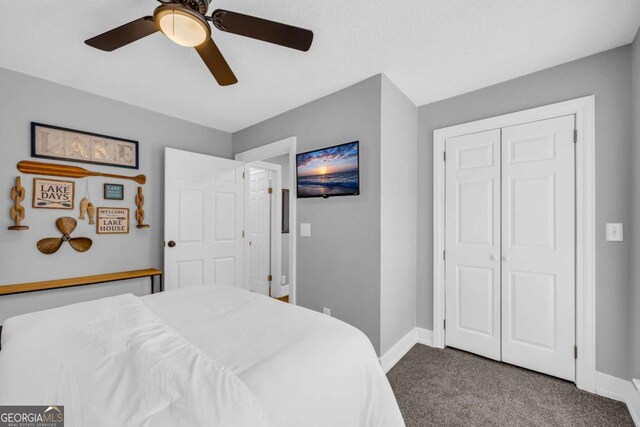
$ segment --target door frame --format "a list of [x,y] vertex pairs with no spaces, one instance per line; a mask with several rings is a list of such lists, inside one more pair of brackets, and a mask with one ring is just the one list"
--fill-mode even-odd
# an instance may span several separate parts
[[[272,280],[270,288],[272,292],[271,297],[281,297],[281,285],[280,281],[282,264],[281,260],[282,256],[281,243],[282,239],[276,236],[281,236],[280,226],[282,219],[282,210],[277,208],[281,205],[281,190],[282,186],[281,182],[282,174],[281,166],[261,161],[253,161],[255,162],[245,163],[245,195],[244,199],[245,211],[245,232],[248,228],[250,223],[250,174],[252,168],[268,171],[272,173],[272,193],[270,203],[270,257],[270,268],[272,276]],[[245,274],[245,288],[249,290],[250,278],[250,263],[251,259],[250,255],[249,238],[248,234],[244,240]]]
[[290,191],[290,213],[289,264],[290,271],[289,286],[289,303],[296,305],[297,297],[297,268],[296,264],[297,254],[297,189],[295,179],[297,143],[296,137],[288,137],[235,155],[235,159],[247,162],[263,161],[285,154],[289,156],[289,170],[290,170],[288,183]]
[[445,316],[445,263],[444,259],[445,239],[445,165],[444,156],[446,139],[453,137],[568,115],[575,115],[576,120],[577,140],[575,153],[576,193],[576,219],[576,345],[578,349],[578,356],[576,360],[576,386],[584,391],[595,392],[596,363],[596,336],[595,313],[596,296],[595,287],[595,95],[584,97],[517,112],[434,130],[433,135],[433,336],[433,347],[445,348],[444,320]]

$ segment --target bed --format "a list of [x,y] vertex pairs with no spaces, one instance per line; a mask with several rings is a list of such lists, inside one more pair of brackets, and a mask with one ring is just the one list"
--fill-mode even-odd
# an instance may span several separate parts
[[331,317],[236,288],[220,286],[198,286],[142,297],[127,294],[14,317],[5,321],[0,354],[0,405],[64,405],[66,426],[404,426],[396,400],[367,337],[357,329]]

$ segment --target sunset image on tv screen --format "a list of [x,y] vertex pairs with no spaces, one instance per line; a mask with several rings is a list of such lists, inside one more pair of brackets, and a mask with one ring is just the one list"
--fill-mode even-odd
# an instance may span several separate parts
[[352,195],[359,194],[359,187],[358,142],[350,143],[297,155],[297,172],[298,180],[297,187],[298,197],[321,197],[343,195]]

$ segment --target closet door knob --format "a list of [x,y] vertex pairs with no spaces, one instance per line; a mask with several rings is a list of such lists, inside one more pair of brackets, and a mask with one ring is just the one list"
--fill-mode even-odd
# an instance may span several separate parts
[[498,258],[498,256],[496,255],[491,255],[490,258],[492,260],[497,260]]
[[168,246],[171,248],[175,247],[176,245],[175,241],[172,240],[168,242]]
[[505,255],[502,257],[503,261],[507,262],[510,261],[510,257],[507,255]]

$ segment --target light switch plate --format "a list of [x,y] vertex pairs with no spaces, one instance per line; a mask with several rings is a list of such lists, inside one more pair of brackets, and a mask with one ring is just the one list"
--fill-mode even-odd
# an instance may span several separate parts
[[606,241],[623,241],[623,223],[606,223]]
[[300,236],[303,237],[310,237],[311,235],[310,223],[301,223],[300,226]]
[[286,280],[286,275],[282,275],[281,278],[281,285],[285,285],[287,283]]

